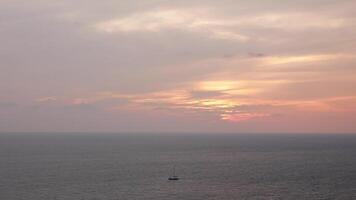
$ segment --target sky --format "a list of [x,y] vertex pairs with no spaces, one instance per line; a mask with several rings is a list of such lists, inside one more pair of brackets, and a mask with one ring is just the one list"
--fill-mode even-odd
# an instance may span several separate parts
[[60,0],[0,0],[0,132],[177,132],[252,133],[356,133],[356,1],[352,0],[199,0]]

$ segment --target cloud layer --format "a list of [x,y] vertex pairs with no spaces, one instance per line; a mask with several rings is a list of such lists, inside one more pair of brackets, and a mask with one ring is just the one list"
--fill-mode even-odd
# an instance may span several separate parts
[[0,71],[0,131],[60,131],[177,132],[355,132],[356,96],[356,37],[356,16],[353,9],[356,3],[349,0],[273,1],[157,1],[69,1],[51,2],[37,0],[29,2],[0,1]]

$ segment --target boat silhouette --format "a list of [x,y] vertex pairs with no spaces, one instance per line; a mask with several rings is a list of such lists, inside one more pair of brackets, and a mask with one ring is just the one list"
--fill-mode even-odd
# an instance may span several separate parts
[[179,180],[179,178],[175,173],[175,166],[173,166],[172,173],[170,177],[169,176],[168,180],[173,181]]

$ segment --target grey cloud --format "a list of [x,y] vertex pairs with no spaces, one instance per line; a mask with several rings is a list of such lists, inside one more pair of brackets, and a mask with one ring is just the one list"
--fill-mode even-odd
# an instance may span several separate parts
[[[53,102],[49,105],[32,105],[34,99],[45,96],[69,97],[95,94],[101,91],[115,91],[131,94],[169,90],[194,81],[207,79],[220,72],[228,73],[230,77],[236,79],[241,77],[253,79],[259,79],[253,72],[263,72],[266,76],[273,72],[287,74],[292,77],[303,79],[304,74],[297,75],[298,72],[334,73],[340,76],[340,68],[351,74],[355,72],[355,60],[339,60],[316,66],[310,64],[290,66],[286,69],[269,69],[265,72],[256,66],[257,60],[276,55],[285,56],[289,55],[355,53],[355,2],[348,0],[304,0],[300,1],[270,0],[264,1],[256,0],[248,1],[224,0],[166,1],[162,0],[130,1],[65,0],[61,1],[34,0],[29,1],[1,0],[0,5],[0,89],[1,101],[10,103],[0,103],[0,108],[8,108],[5,114],[0,114],[0,127],[4,130],[84,130],[106,128],[117,131],[122,125],[124,130],[132,130],[136,128],[127,124],[140,124],[138,129],[145,130],[145,126],[157,131],[160,127],[179,129],[179,123],[173,123],[174,119],[186,125],[185,129],[198,130],[199,126],[182,117],[173,117],[162,122],[150,118],[160,116],[156,113],[128,113],[119,109],[117,114],[103,112],[103,108],[128,104],[127,99],[112,99],[88,105],[62,107],[61,102]],[[249,40],[239,42],[206,36],[203,32],[178,29],[167,29],[157,32],[142,32],[108,34],[97,31],[94,26],[101,21],[124,18],[134,14],[161,9],[200,10],[208,9],[212,19],[217,18],[222,20],[247,18],[267,14],[286,14],[290,13],[311,14],[328,19],[338,19],[345,20],[347,25],[332,29],[310,26],[305,29],[288,30],[278,27],[259,26],[255,24],[219,25],[213,27],[249,36]],[[315,92],[325,82],[312,82],[281,85],[280,90],[289,92],[281,93],[280,98],[298,98],[294,93],[305,93],[306,97],[327,96],[327,89]],[[332,81],[325,83],[327,87],[333,89],[337,95],[349,95],[355,93],[350,82],[341,83]],[[192,91],[192,97],[219,97],[223,95],[218,92],[208,92]],[[260,108],[240,108],[245,110],[261,109]],[[243,61],[246,57],[254,61]],[[209,115],[208,120],[217,118]],[[241,58],[241,62],[231,62]],[[281,77],[272,75],[272,79]],[[222,128],[221,124],[215,128]]]
[[225,95],[227,95],[223,93],[218,91],[191,91],[190,93],[193,99],[194,98],[217,98]]

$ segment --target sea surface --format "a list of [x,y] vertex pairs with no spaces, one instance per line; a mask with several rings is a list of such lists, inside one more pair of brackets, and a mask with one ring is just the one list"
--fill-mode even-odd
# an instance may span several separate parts
[[[1,133],[0,138],[0,200],[152,200],[168,200],[172,199],[193,200],[231,200],[248,199],[255,200],[294,199],[298,200],[309,199],[351,200],[356,198],[356,135],[332,134],[326,135],[278,134],[136,134],[79,133]],[[174,165],[180,181],[167,181],[173,167]]]

